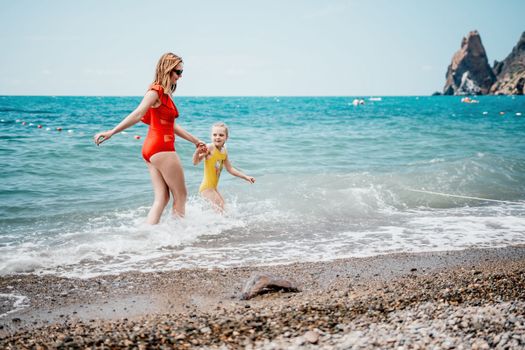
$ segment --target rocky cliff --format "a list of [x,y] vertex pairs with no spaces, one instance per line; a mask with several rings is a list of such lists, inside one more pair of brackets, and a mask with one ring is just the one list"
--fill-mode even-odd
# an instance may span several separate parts
[[525,76],[525,32],[523,32],[517,44],[509,55],[502,62],[494,62],[494,73],[496,74],[497,80],[490,89],[490,93],[495,94],[509,94],[524,95]]
[[487,56],[478,31],[471,31],[468,36],[463,38],[460,50],[455,53],[447,70],[446,78],[447,78],[443,93],[446,95],[470,95],[485,94],[489,93],[492,86],[496,81],[496,77],[488,62]]
[[493,68],[490,67],[485,50],[482,44],[480,36],[477,31],[471,31],[468,36],[463,38],[460,50],[455,53],[447,70],[445,86],[443,90],[443,95],[472,95],[495,94],[523,94],[525,82],[525,32],[522,34],[520,39],[509,55],[501,62],[495,61]]

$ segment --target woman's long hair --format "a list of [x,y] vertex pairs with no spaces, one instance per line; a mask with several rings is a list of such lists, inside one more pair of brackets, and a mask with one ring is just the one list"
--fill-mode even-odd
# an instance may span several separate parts
[[157,84],[162,86],[165,93],[172,94],[176,88],[176,84],[171,84],[170,74],[175,68],[178,64],[183,62],[182,58],[172,53],[166,53],[161,56],[158,62],[156,69],[155,78],[153,84]]

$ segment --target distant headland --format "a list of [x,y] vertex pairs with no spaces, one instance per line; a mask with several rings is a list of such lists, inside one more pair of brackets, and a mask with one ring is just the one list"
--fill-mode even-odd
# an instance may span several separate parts
[[442,93],[437,92],[433,95],[523,95],[525,82],[525,32],[523,32],[517,44],[509,55],[501,62],[495,61],[492,67],[490,67],[486,53],[479,34],[476,30],[470,32],[467,36],[462,39],[461,48],[453,55],[451,64],[448,67],[446,75],[446,82]]

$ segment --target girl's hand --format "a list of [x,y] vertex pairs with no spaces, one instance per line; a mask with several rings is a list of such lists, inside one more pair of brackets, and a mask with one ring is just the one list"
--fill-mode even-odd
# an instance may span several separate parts
[[245,180],[253,184],[254,182],[255,184],[255,178],[250,176],[247,176],[246,175]]
[[97,146],[109,139],[113,136],[114,132],[112,130],[108,130],[108,131],[101,132],[96,134],[94,137],[94,141]]

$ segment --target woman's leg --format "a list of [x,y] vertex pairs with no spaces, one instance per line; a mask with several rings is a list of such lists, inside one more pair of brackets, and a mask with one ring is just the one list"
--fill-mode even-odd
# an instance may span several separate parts
[[150,159],[151,164],[161,173],[163,179],[167,185],[174,198],[173,210],[173,214],[180,217],[184,217],[185,213],[185,206],[187,197],[187,193],[182,165],[176,152],[160,152],[153,155]]
[[221,213],[224,212],[224,201],[222,197],[219,192],[215,189],[207,189],[201,192],[202,196],[211,202],[216,210]]
[[169,196],[168,187],[161,174],[153,165],[147,162],[147,164],[150,174],[154,192],[154,201],[152,206],[148,214],[147,219],[147,223],[152,224],[157,224],[160,220],[163,211],[169,201]]

